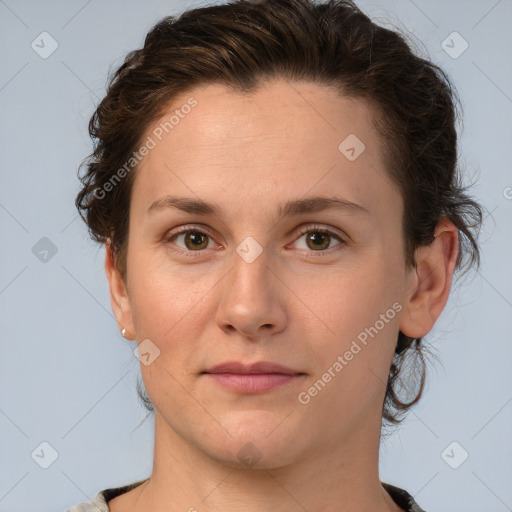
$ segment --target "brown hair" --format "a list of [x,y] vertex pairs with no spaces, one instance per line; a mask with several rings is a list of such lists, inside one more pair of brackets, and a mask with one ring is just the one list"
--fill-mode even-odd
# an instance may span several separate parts
[[[311,0],[238,0],[233,2],[188,10],[178,17],[166,16],[150,30],[141,49],[130,52],[109,80],[107,93],[90,120],[89,131],[94,143],[94,152],[84,161],[85,173],[79,174],[83,186],[76,199],[76,205],[96,242],[111,243],[119,270],[126,276],[126,254],[130,197],[133,174],[126,166],[137,150],[150,123],[165,114],[174,97],[202,84],[222,83],[234,91],[252,92],[269,79],[306,80],[334,88],[345,96],[366,99],[375,107],[375,122],[381,136],[386,167],[401,193],[404,203],[403,222],[404,248],[407,266],[415,266],[414,252],[417,247],[432,243],[435,226],[441,218],[448,218],[460,230],[460,252],[457,270],[479,264],[479,250],[476,239],[482,220],[482,207],[467,195],[457,163],[457,94],[445,72],[428,60],[414,54],[401,34],[374,24],[351,0],[332,0],[316,4]],[[410,338],[400,332],[389,376],[382,414],[384,420],[392,424],[400,423],[409,407],[419,400],[424,388],[426,368],[421,338]],[[417,360],[411,378],[403,381],[403,370],[410,355]],[[139,395],[148,410],[154,411],[151,400],[138,385]],[[413,388],[408,400],[400,396],[400,392],[409,387]]]

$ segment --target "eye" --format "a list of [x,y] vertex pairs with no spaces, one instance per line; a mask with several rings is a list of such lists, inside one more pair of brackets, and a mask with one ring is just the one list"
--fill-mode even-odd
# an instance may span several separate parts
[[[305,226],[299,229],[299,236],[293,244],[297,249],[323,253],[332,248],[345,243],[340,235],[328,229],[317,226]],[[219,247],[214,241],[211,235],[200,229],[189,227],[182,227],[173,232],[165,239],[165,243],[175,245],[177,251],[181,251],[188,255],[192,252],[199,253],[206,249],[210,249]]]
[[206,249],[213,248],[214,244],[212,238],[206,233],[197,229],[192,229],[184,229],[177,233],[172,234],[169,238],[166,239],[166,242],[171,242],[181,249],[191,251],[199,251]]
[[[328,229],[308,226],[301,229],[302,235],[295,241],[296,248],[317,251],[324,251],[333,247],[344,243],[344,240],[339,235]],[[336,241],[339,243],[332,243]]]

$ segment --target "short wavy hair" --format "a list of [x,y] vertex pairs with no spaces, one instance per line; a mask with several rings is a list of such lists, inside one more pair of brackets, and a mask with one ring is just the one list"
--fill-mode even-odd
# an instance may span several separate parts
[[[126,254],[130,195],[134,172],[126,172],[115,186],[107,186],[140,146],[143,136],[152,122],[167,112],[175,97],[197,86],[213,83],[223,84],[234,91],[253,92],[269,79],[304,80],[334,88],[343,96],[366,99],[373,107],[375,125],[379,132],[387,172],[400,191],[404,203],[403,236],[406,265],[415,266],[415,248],[432,243],[436,225],[441,218],[449,219],[458,228],[460,249],[457,272],[479,264],[478,232],[481,227],[483,208],[467,194],[458,164],[456,123],[459,103],[456,91],[446,73],[428,59],[416,55],[400,33],[375,24],[350,0],[337,0],[315,3],[311,0],[237,0],[233,2],[187,10],[179,16],[166,16],[148,32],[143,48],[128,53],[123,63],[109,78],[106,94],[90,120],[89,131],[95,149],[80,166],[79,173],[82,187],[76,199],[76,205],[95,241],[111,244],[119,271],[126,277]],[[426,369],[423,338],[411,338],[399,332],[382,409],[382,419],[389,424],[399,424],[408,409],[420,399],[424,388]],[[154,412],[154,406],[138,381],[138,395],[148,411]],[[415,358],[413,370],[406,380],[403,375],[409,356]]]

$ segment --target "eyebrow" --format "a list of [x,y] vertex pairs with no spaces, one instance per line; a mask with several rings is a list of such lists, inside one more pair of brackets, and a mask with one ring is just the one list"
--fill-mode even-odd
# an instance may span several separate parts
[[[356,214],[371,215],[369,211],[364,207],[360,205],[344,199],[336,197],[312,197],[288,201],[278,207],[278,213],[279,217],[289,217],[309,213],[316,213],[321,211],[334,209],[345,211],[349,213]],[[170,208],[175,208],[190,214],[221,216],[221,210],[215,205],[197,198],[172,196],[168,195],[157,200],[151,204],[146,213],[150,215],[158,211]]]

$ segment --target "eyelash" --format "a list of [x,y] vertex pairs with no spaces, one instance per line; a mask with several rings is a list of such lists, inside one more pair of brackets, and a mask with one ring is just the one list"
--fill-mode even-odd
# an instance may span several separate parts
[[[316,258],[332,254],[332,250],[336,247],[345,245],[346,241],[338,234],[331,230],[317,225],[307,225],[299,228],[297,234],[297,238],[294,239],[294,243],[305,234],[310,233],[318,233],[325,234],[335,239],[340,242],[336,246],[317,251],[311,250],[306,251],[306,257]],[[163,242],[167,245],[171,243],[180,235],[190,233],[190,232],[199,233],[207,236],[213,240],[213,236],[203,227],[185,226],[176,229],[175,231],[165,238]],[[195,251],[181,248],[171,249],[188,257],[193,258],[202,257],[205,250],[199,250]]]

